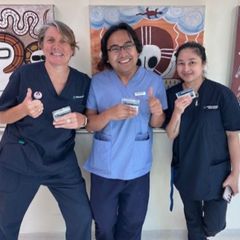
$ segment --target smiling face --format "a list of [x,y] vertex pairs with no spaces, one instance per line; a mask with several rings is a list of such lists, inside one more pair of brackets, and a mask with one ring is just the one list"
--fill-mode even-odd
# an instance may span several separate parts
[[[108,54],[108,58],[109,62],[112,67],[116,72],[120,78],[121,79],[125,79],[129,80],[134,74],[137,70],[137,63],[139,54],[138,53],[135,45],[132,38],[131,37],[126,30],[119,30],[115,32],[109,37],[107,44]],[[119,51],[116,50],[119,49]]]
[[202,59],[197,53],[195,49],[189,48],[185,48],[180,51],[176,61],[177,67],[177,72],[180,77],[184,82],[187,85],[191,86],[196,85],[200,85],[204,79],[204,75],[203,75],[205,64]]
[[42,49],[46,58],[46,63],[48,63],[54,66],[64,66],[68,65],[69,61],[73,54],[73,50],[70,44],[58,30],[56,27],[50,26],[47,30],[44,37],[42,45]]

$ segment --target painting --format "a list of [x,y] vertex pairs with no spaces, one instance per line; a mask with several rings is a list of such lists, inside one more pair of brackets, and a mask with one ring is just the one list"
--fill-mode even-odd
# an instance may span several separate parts
[[41,26],[46,22],[54,19],[54,12],[53,5],[0,5],[0,95],[6,86],[8,82],[10,74],[16,69],[23,64],[27,64],[31,62],[38,61],[42,61],[44,57],[41,50],[39,48],[37,42],[37,38],[38,32]]
[[176,82],[175,59],[174,54],[179,45],[187,41],[195,41],[202,44],[204,35],[205,6],[121,6],[90,6],[90,29],[92,65],[92,74],[98,72],[97,67],[100,57],[100,41],[105,31],[112,25],[121,22],[125,22],[132,26],[136,32],[143,45],[143,50],[139,58],[139,64],[163,76],[166,87],[168,87]]
[[237,97],[239,104],[240,102],[240,7],[239,5],[238,10],[237,24],[236,35],[235,50],[234,55],[234,59],[232,77],[232,81],[231,88]]

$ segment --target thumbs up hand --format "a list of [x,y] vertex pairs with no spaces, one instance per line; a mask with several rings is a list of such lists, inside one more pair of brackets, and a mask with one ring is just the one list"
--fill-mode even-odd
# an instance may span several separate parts
[[148,102],[150,110],[150,112],[154,115],[161,115],[163,112],[161,103],[158,98],[157,99],[154,95],[153,89],[151,86],[148,91]]
[[26,115],[33,117],[31,118],[36,118],[42,114],[43,110],[43,105],[41,101],[39,100],[32,99],[32,91],[30,87],[29,89],[28,87],[26,96],[23,102],[24,110],[26,113]]

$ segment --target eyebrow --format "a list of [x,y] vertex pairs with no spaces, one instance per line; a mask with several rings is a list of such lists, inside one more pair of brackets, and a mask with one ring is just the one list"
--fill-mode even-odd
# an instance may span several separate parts
[[[130,41],[126,41],[122,46],[128,43],[133,43],[133,41],[129,40]],[[114,46],[121,46],[117,44],[113,44],[108,47],[110,48]]]
[[[187,59],[186,61],[189,61],[196,60],[198,58],[189,58],[191,59]],[[178,59],[177,62],[185,62],[185,61],[186,60],[181,59]]]

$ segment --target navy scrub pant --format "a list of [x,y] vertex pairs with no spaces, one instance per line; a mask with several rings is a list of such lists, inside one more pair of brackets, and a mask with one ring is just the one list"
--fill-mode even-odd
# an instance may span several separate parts
[[57,201],[66,225],[66,240],[91,240],[91,227],[92,217],[89,202],[85,188],[85,183],[82,177],[79,169],[71,170],[64,169],[64,172],[56,173],[56,175],[41,177],[26,176],[2,167],[0,167],[0,240],[17,240],[21,223],[25,213],[38,190],[41,185],[46,185],[49,189]]
[[91,195],[90,200],[93,212],[95,222],[96,240],[140,240],[141,238],[142,227],[144,222],[147,210],[149,195],[149,173],[143,176],[132,180],[122,180],[108,179],[92,174],[91,175]]
[[225,228],[226,224],[226,220],[227,202],[222,199],[211,200],[207,201],[195,201],[187,199],[182,196],[181,195],[184,207],[184,211],[188,232],[188,240],[206,240],[207,237],[214,236],[219,232]]

